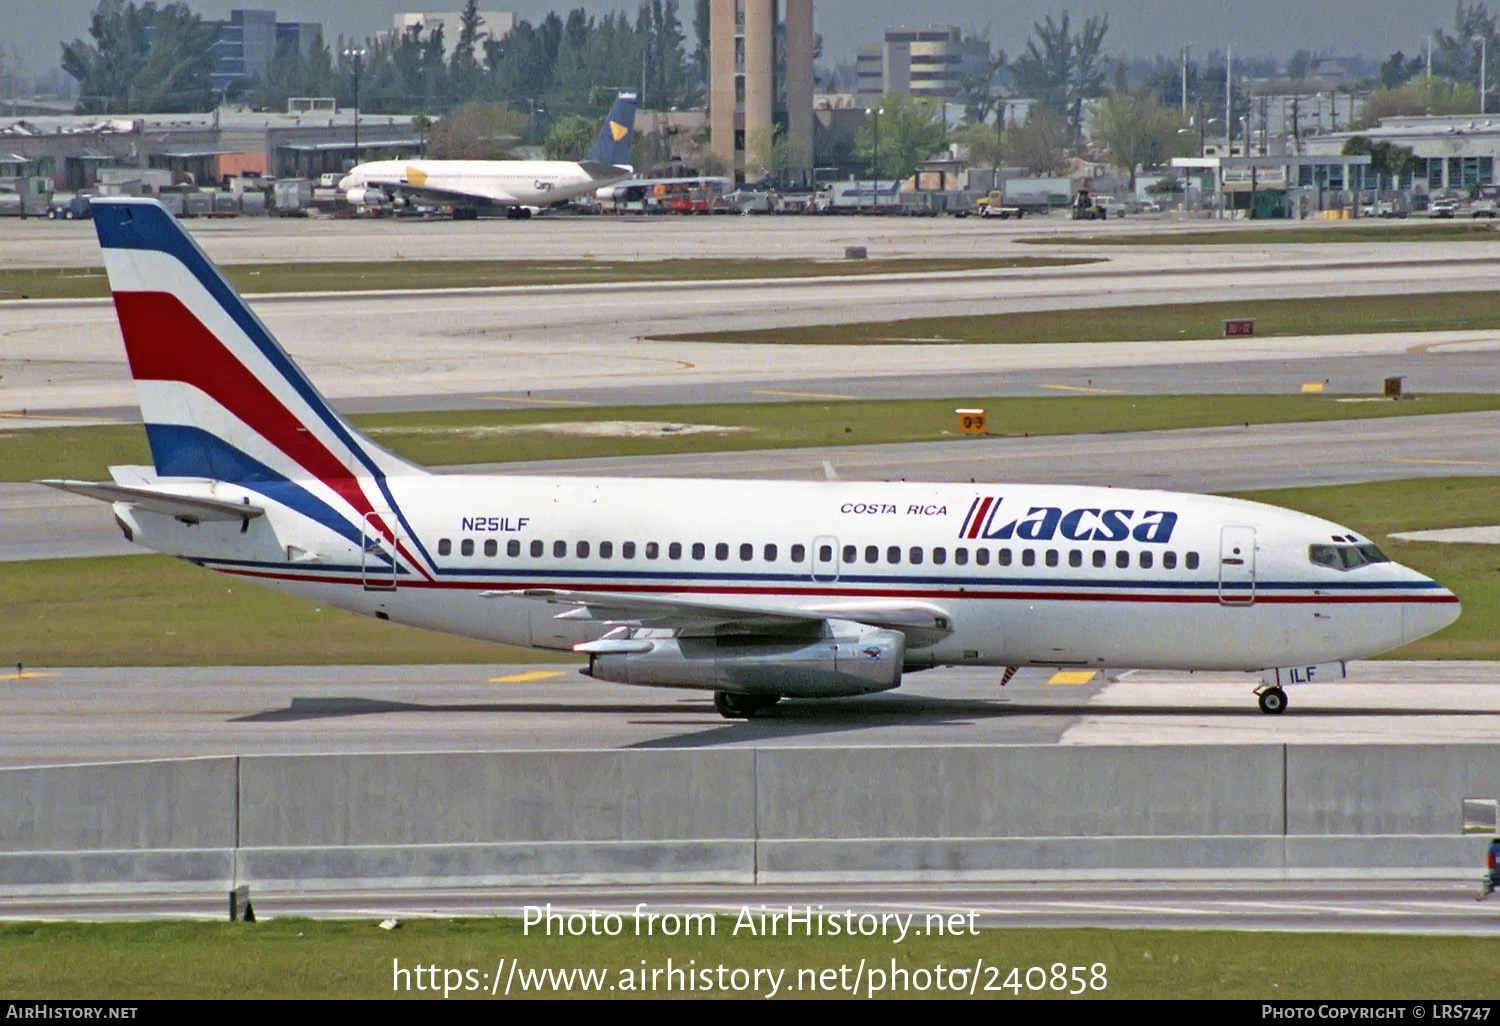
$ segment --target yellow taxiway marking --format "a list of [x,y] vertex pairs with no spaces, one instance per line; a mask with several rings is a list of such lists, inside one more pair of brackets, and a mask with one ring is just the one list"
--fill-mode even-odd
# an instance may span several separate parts
[[846,395],[810,393],[791,391],[764,390],[752,390],[752,394],[775,396],[796,397],[841,400],[851,400],[857,397]]
[[1446,347],[1465,345],[1473,345],[1477,343],[1486,343],[1496,341],[1492,335],[1483,337],[1449,340],[1418,344],[1408,347],[1407,353],[1413,355],[1432,355],[1436,356],[1467,355],[1467,353],[1450,353],[1443,351]]
[[0,680],[19,680],[55,676],[58,674],[50,672],[24,671],[19,673],[0,674]]
[[1056,685],[1084,685],[1092,682],[1096,675],[1095,671],[1057,671],[1046,683]]
[[1300,390],[1304,393],[1318,393],[1324,391],[1324,384],[1320,382],[1303,383]]
[[490,679],[489,683],[521,683],[544,679],[563,675],[563,671],[529,671]]
[[1489,461],[1431,458],[1399,457],[1389,457],[1390,462],[1441,465],[1472,466],[1500,466],[1499,462]]
[[559,400],[525,397],[501,396],[483,396],[482,398],[492,401],[526,403],[569,406],[588,406],[595,405],[591,402],[579,400]]
[[1044,383],[1039,387],[1047,389],[1063,391],[1106,394],[1122,394],[1120,390],[1092,387],[1058,384],[1048,384]]

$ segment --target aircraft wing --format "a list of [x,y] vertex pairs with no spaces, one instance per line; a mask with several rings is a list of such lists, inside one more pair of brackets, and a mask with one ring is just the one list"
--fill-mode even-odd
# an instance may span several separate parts
[[367,183],[368,188],[398,192],[440,203],[485,203],[501,206],[516,205],[520,202],[514,195],[495,186],[476,183],[476,187],[460,189],[440,187],[425,183],[419,184],[404,178],[370,178]]
[[517,596],[542,600],[565,609],[556,618],[594,620],[610,623],[673,629],[685,634],[766,632],[793,634],[808,631],[826,620],[838,619],[904,632],[912,645],[928,644],[951,631],[951,621],[945,609],[921,603],[855,600],[799,609],[751,604],[742,605],[625,593],[591,592],[551,589],[520,589],[484,592],[486,596]]
[[264,508],[248,503],[237,503],[215,499],[177,495],[152,489],[109,483],[56,479],[47,479],[36,482],[50,487],[111,503],[125,502],[149,511],[171,516],[189,522],[212,521],[245,521],[264,515]]

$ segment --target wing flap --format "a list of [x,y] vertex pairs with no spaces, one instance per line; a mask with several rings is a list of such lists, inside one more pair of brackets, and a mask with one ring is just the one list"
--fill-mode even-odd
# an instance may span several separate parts
[[172,494],[152,489],[110,483],[55,479],[47,479],[36,482],[56,489],[111,503],[122,502],[150,511],[192,522],[205,521],[244,521],[264,515],[264,508],[247,502],[237,503],[222,500]]

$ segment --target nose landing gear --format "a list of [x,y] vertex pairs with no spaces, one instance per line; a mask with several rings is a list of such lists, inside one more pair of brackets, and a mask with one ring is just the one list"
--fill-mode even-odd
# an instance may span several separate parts
[[1284,712],[1287,706],[1287,696],[1284,690],[1278,686],[1270,686],[1258,690],[1259,707],[1263,713],[1270,715],[1278,715]]

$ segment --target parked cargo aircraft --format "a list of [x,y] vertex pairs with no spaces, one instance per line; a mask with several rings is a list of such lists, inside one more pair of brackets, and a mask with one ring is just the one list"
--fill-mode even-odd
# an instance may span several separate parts
[[628,177],[636,98],[635,94],[621,93],[616,99],[594,145],[583,161],[489,160],[383,160],[356,165],[337,185],[352,206],[373,206],[419,200],[452,206],[455,219],[471,219],[486,211],[502,211],[511,218],[529,217],[531,209],[555,205]]
[[1459,616],[1456,596],[1431,579],[1387,559],[1367,538],[1327,520],[1252,502],[1162,491],[1045,485],[576,479],[431,474],[375,446],[334,411],[173,218],[152,199],[97,199],[95,221],[155,466],[111,468],[113,482],[48,481],[53,486],[108,501],[127,539],[215,570],[380,619],[510,644],[582,652],[594,678],[631,684],[712,690],[722,715],[743,718],[780,699],[854,695],[897,688],[906,673],[938,665],[966,665],[1019,666],[1261,671],[1260,708],[1271,714],[1285,709],[1287,683],[1342,675],[1342,660],[1370,656],[1432,633]]

